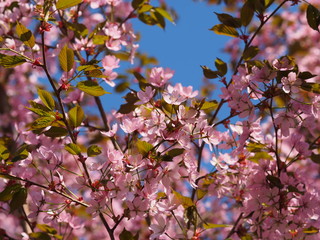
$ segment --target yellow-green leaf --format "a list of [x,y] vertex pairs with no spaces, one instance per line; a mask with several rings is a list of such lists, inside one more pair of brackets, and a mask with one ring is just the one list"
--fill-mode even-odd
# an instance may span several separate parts
[[1,54],[0,52],[0,66],[1,66],[5,68],[12,68],[16,66],[20,65],[26,62],[26,59],[24,57],[15,55],[9,55]]
[[68,112],[69,119],[73,127],[77,127],[81,125],[82,121],[83,121],[85,116],[84,117],[84,112],[81,106],[77,105]]
[[190,197],[186,197],[180,194],[180,193],[173,190],[172,189],[175,198],[176,198],[185,209],[192,206],[195,206],[191,198]]
[[91,157],[96,156],[100,154],[102,153],[100,152],[102,152],[100,147],[96,145],[92,145],[87,149],[87,153],[88,157]]
[[160,14],[160,15],[168,20],[173,23],[174,23],[174,21],[172,17],[165,9],[161,8],[154,8],[154,10]]
[[31,31],[22,24],[18,22],[17,23],[16,30],[18,37],[19,35],[20,40],[24,42],[24,44],[31,48],[33,48],[35,44],[35,39]]
[[215,224],[211,223],[207,223],[202,226],[206,229],[220,228],[231,227],[232,227],[232,225],[222,224]]
[[44,128],[49,126],[53,123],[54,119],[51,117],[41,117],[37,119],[33,122],[31,126],[31,130],[34,130]]
[[56,8],[60,10],[61,10],[75,6],[81,3],[83,1],[81,0],[58,0],[57,5],[56,3]]
[[55,102],[53,98],[49,92],[45,90],[41,90],[43,89],[38,88],[38,94],[42,102],[45,106],[51,110],[53,110],[55,107]]
[[4,159],[5,160],[9,158],[10,154],[10,153],[6,147],[1,144],[0,145],[0,160]]
[[26,188],[20,188],[18,191],[13,194],[12,199],[9,205],[10,205],[10,212],[12,212],[23,206],[22,205],[26,202],[27,195],[27,191]]
[[82,81],[78,83],[76,87],[82,91],[90,95],[95,96],[101,96],[110,92],[106,92],[97,82],[91,81]]
[[234,27],[230,27],[223,24],[218,24],[209,29],[210,30],[214,31],[216,34],[224,35],[234,37],[238,37],[239,35],[239,34],[235,28]]
[[70,144],[65,145],[65,150],[69,152],[70,154],[75,155],[79,155],[81,152],[81,150],[79,146],[73,143],[68,143]]
[[144,141],[138,140],[136,143],[136,145],[140,154],[143,154],[141,155],[146,156],[150,150],[151,151],[154,148],[152,144],[149,143]]
[[63,71],[68,72],[73,68],[74,62],[74,54],[73,50],[67,47],[67,45],[65,45],[61,50],[59,54],[59,59],[60,65]]

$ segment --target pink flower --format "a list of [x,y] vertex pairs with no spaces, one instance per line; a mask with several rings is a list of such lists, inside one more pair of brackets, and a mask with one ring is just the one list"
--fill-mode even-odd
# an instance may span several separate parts
[[299,86],[300,86],[302,82],[301,79],[297,78],[296,73],[292,72],[291,71],[288,75],[288,77],[282,77],[281,81],[283,85],[282,88],[285,93],[298,93],[299,91]]
[[166,227],[166,221],[161,215],[157,215],[156,214],[155,219],[157,222],[157,224],[151,224],[149,228],[153,232],[150,237],[151,240],[158,239],[159,239],[160,236],[165,233]]
[[161,87],[167,83],[167,81],[173,77],[174,71],[173,71],[168,68],[164,69],[162,67],[152,68],[149,78],[149,83],[150,81],[151,85],[158,87]]
[[150,101],[154,95],[155,91],[156,90],[151,88],[153,87],[147,86],[145,89],[145,91],[139,91],[137,94],[138,98],[141,100],[137,102],[136,101],[135,105],[141,105],[146,103]]
[[183,102],[187,100],[187,98],[186,97],[181,95],[180,91],[174,88],[170,85],[169,85],[167,89],[167,91],[163,92],[163,98],[168,104],[179,105]]

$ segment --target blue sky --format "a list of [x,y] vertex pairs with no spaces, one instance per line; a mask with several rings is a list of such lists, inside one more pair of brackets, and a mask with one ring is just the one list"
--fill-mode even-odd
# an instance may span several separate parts
[[[166,3],[175,10],[179,17],[175,25],[168,21],[166,23],[166,29],[164,30],[157,26],[150,26],[143,23],[137,19],[132,19],[132,23],[135,31],[140,32],[141,36],[139,50],[146,53],[150,56],[156,57],[159,62],[159,66],[168,67],[176,72],[172,80],[175,83],[181,82],[183,86],[193,86],[194,90],[199,90],[203,79],[203,74],[200,65],[206,65],[214,70],[214,60],[218,57],[227,63],[228,56],[221,51],[226,42],[232,38],[226,36],[218,35],[208,29],[219,23],[214,12],[223,12],[222,8],[215,5],[209,5],[203,2],[195,2],[191,0],[171,0]],[[119,109],[120,104],[125,103],[119,94],[103,95],[103,101],[107,110],[110,109]],[[105,89],[111,91],[110,86]]]

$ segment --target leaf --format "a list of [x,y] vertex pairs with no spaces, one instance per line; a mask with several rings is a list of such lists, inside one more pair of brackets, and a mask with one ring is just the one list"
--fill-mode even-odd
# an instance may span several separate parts
[[206,223],[207,224],[203,224],[204,229],[210,229],[219,228],[232,227],[232,225],[224,224],[220,224]]
[[139,20],[148,25],[154,25],[158,23],[157,20],[150,15],[144,13],[140,13],[138,16]]
[[29,145],[25,143],[23,143],[23,144],[19,146],[19,148],[15,151],[13,159],[10,161],[15,162],[16,162],[27,158],[29,155],[28,149]]
[[130,232],[128,231],[124,228],[122,232],[120,233],[119,238],[121,240],[138,240],[139,236],[138,232],[135,236]]
[[135,105],[134,104],[140,99],[133,93],[130,92],[124,97],[127,103],[121,105],[119,110],[117,111],[122,114],[127,114],[133,111],[137,106]]
[[190,197],[186,197],[180,194],[180,193],[173,190],[172,189],[175,198],[179,201],[182,206],[186,209],[190,207],[195,206],[191,198]]
[[320,154],[316,154],[312,153],[310,157],[312,161],[318,164],[320,164]]
[[217,108],[218,104],[219,103],[215,100],[211,100],[213,101],[205,101],[202,105],[200,109],[201,110],[213,110]]
[[163,17],[170,21],[170,22],[174,23],[174,21],[172,17],[165,9],[161,8],[155,8],[153,9]]
[[31,31],[22,24],[18,22],[17,23],[16,30],[18,37],[19,35],[20,40],[24,42],[24,44],[31,48],[33,48],[35,44],[35,39]]
[[145,1],[146,3],[146,0],[133,0],[131,4],[134,9],[136,9],[140,7]]
[[78,83],[76,87],[82,91],[92,96],[101,96],[108,93],[108,92],[105,91],[98,83],[94,81],[91,81],[87,80],[89,81],[82,81]]
[[38,87],[38,91],[37,91],[40,98],[42,102],[45,106],[51,110],[53,110],[55,107],[55,102],[53,98],[49,92],[45,90],[43,90],[39,88]]
[[47,233],[41,232],[32,232],[34,233],[30,233],[29,235],[31,239],[36,240],[51,240],[51,238]]
[[213,31],[217,34],[229,36],[234,37],[238,37],[239,35],[239,34],[235,28],[227,26],[223,24],[219,24],[214,26],[210,29],[209,30]]
[[3,202],[11,200],[14,194],[19,191],[22,187],[20,184],[11,184],[13,185],[9,185],[1,192],[0,193],[0,201],[4,201]]
[[102,150],[101,152],[101,147],[100,147],[96,145],[92,145],[87,149],[87,153],[88,157],[93,157],[98,155],[101,154]]
[[277,177],[272,175],[267,175],[266,178],[269,182],[271,185],[272,188],[274,186],[280,189],[284,187],[284,186],[281,182],[280,178]]
[[75,36],[79,39],[84,38],[88,35],[88,30],[84,24],[79,23],[75,22],[71,23],[72,22],[66,22],[65,24],[69,30],[70,29],[73,33],[74,31]]
[[300,87],[304,90],[306,91],[315,93],[320,94],[320,84],[318,83],[313,83],[303,82]]
[[205,190],[203,190],[198,188],[196,191],[197,200],[200,200],[205,197],[205,195],[209,192]]
[[144,4],[140,6],[138,10],[138,14],[146,12],[149,12],[152,8],[153,10],[153,6],[148,4]]
[[259,151],[261,152],[257,152],[253,155],[255,156],[251,156],[247,159],[255,163],[259,163],[260,160],[273,160],[273,157],[266,152],[264,151]]
[[38,115],[43,117],[47,117],[52,116],[52,112],[45,111],[41,109],[36,108],[32,108],[26,107],[26,109],[27,109]]
[[20,65],[26,62],[26,60],[25,58],[21,56],[13,55],[14,56],[2,54],[0,52],[0,66],[4,67],[5,68],[12,68],[16,66]]
[[315,7],[313,5],[309,4],[307,8],[306,16],[308,24],[311,28],[319,32],[320,18],[320,14],[319,10]]
[[166,23],[164,17],[159,13],[155,11],[156,12],[152,12],[149,14],[153,17],[152,18],[156,19],[156,20],[158,24],[158,26],[159,26],[163,29],[165,29]]
[[218,73],[220,77],[222,77],[227,73],[228,67],[227,69],[227,64],[223,61],[221,59],[217,58],[215,61],[215,65],[219,73]]
[[255,57],[258,53],[259,52],[259,48],[255,46],[251,46],[247,48],[246,48],[243,54],[243,58],[246,62],[247,61]]
[[102,71],[98,69],[93,69],[95,70],[85,71],[86,76],[94,78],[108,78],[108,76],[103,74],[103,72]]
[[126,81],[121,83],[120,83],[115,87],[115,91],[119,93],[121,93],[128,89],[130,87],[130,83]]
[[318,75],[315,75],[307,71],[303,72],[301,72],[298,74],[298,78],[299,78],[304,80],[313,78],[317,76]]
[[20,188],[18,191],[13,194],[12,199],[9,205],[10,205],[10,212],[12,212],[23,206],[23,204],[25,204],[27,197],[27,192],[26,188]]
[[70,144],[65,145],[65,150],[69,152],[70,154],[75,155],[79,155],[81,152],[81,150],[79,146],[73,143],[68,143]]
[[56,3],[56,8],[59,10],[64,10],[64,9],[72,7],[81,3],[83,1],[81,0],[58,0],[57,5]]
[[150,151],[154,148],[153,145],[149,143],[144,141],[138,140],[136,143],[137,148],[140,154],[142,154],[145,158],[149,152]]
[[98,45],[104,45],[107,40],[110,39],[110,36],[95,34],[97,35],[94,35],[92,40],[93,44]]
[[181,155],[186,150],[181,148],[175,148],[177,149],[173,149],[169,151],[165,154],[160,157],[161,161],[165,161],[168,162],[172,161],[174,157]]
[[9,150],[4,146],[5,145],[0,144],[0,160],[7,160],[9,158],[10,154]]
[[218,71],[214,71],[210,69],[206,66],[199,66],[202,68],[204,76],[209,79],[219,78],[217,77],[219,77],[219,73]]
[[47,233],[52,234],[56,234],[57,232],[58,231],[54,228],[46,224],[37,224],[36,227],[40,230]]
[[215,13],[217,16],[220,22],[225,25],[229,27],[238,28],[242,27],[241,26],[241,23],[239,18],[235,18],[228,14],[224,13],[220,14],[215,12]]
[[251,141],[247,144],[246,149],[247,151],[252,152],[259,152],[266,148],[266,145],[261,143],[258,143]]
[[54,119],[51,117],[41,117],[37,119],[32,123],[31,128],[31,130],[34,130],[48,127],[49,126],[53,123]]
[[252,20],[252,19],[254,15],[254,8],[253,4],[249,1],[246,1],[242,8],[241,9],[240,20],[241,18],[241,24],[246,27],[247,26],[249,25]]
[[44,132],[43,132],[45,136],[49,137],[54,138],[62,137],[68,135],[68,130],[64,128],[61,127],[51,126],[52,127],[48,130]]
[[81,106],[77,105],[68,112],[69,119],[72,125],[72,126],[76,128],[76,127],[80,126],[85,117],[83,109],[82,110]]
[[61,50],[59,54],[59,59],[60,65],[63,71],[68,72],[73,68],[74,62],[74,54],[73,50],[67,47],[67,45],[65,45]]
[[310,234],[315,234],[319,233],[319,229],[315,228],[317,227],[310,226],[312,227],[306,228],[303,230],[303,233]]

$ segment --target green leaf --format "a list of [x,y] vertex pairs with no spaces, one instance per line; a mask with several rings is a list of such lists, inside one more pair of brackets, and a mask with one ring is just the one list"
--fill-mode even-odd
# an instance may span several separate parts
[[180,193],[173,190],[172,189],[175,198],[179,201],[182,206],[186,209],[190,207],[195,206],[191,198],[190,197],[186,197],[180,194]]
[[240,14],[241,24],[244,26],[248,26],[252,20],[252,19],[254,15],[254,7],[250,1],[246,1],[242,8],[241,9],[241,16]]
[[259,48],[255,46],[251,46],[246,49],[245,50],[243,54],[243,58],[246,62],[247,61],[253,58],[258,54],[259,50]]
[[197,201],[198,200],[200,200],[204,198],[208,192],[207,190],[203,190],[199,188],[196,190]]
[[315,228],[317,227],[310,226],[312,227],[306,228],[303,230],[303,233],[310,234],[315,234],[319,233],[319,229]]
[[51,240],[51,238],[47,233],[41,232],[32,232],[34,233],[30,233],[29,235],[31,239],[36,240]]
[[27,158],[29,155],[28,149],[29,145],[25,143],[23,143],[23,144],[19,146],[17,150],[15,151],[13,159],[10,161],[15,162],[16,162]]
[[138,106],[134,105],[139,99],[136,95],[136,94],[130,92],[124,97],[127,103],[126,104],[122,104],[119,109],[118,112],[122,114],[127,114],[132,112],[132,111]]
[[37,224],[36,227],[40,230],[47,233],[52,234],[56,234],[57,232],[58,231],[54,228],[46,224]]
[[320,94],[320,84],[318,83],[312,83],[304,82],[301,84],[301,88],[306,91],[315,93]]
[[44,132],[43,132],[45,136],[55,138],[62,137],[68,135],[68,130],[64,128],[61,127],[51,126],[50,129]]
[[93,44],[98,45],[104,45],[106,41],[110,39],[110,36],[95,34],[97,35],[94,35],[92,40]]
[[0,194],[0,201],[4,201],[3,202],[11,200],[14,194],[19,191],[22,187],[20,184],[11,184],[13,185],[8,185]]
[[307,71],[303,72],[301,72],[298,74],[298,78],[300,79],[307,80],[305,79],[310,79],[315,77],[318,75],[315,75]]
[[177,149],[173,149],[169,151],[165,154],[160,157],[162,162],[163,161],[169,162],[172,161],[174,157],[178,156],[184,153],[185,149],[179,148],[175,148]]
[[199,66],[202,68],[204,76],[209,79],[219,78],[217,77],[219,77],[219,73],[218,71],[214,71],[210,69],[206,66]]
[[309,4],[307,9],[306,16],[308,24],[311,28],[319,32],[320,18],[320,12],[317,8],[310,4]]
[[10,205],[10,212],[12,212],[23,206],[23,204],[25,204],[27,197],[27,192],[26,188],[20,188],[18,191],[13,194],[12,199],[9,205]]
[[73,50],[67,47],[67,45],[65,45],[61,50],[59,54],[59,59],[60,65],[63,71],[68,72],[73,68],[74,62],[74,54]]
[[130,83],[126,81],[124,82],[122,82],[118,84],[115,88],[115,90],[116,92],[121,93],[128,89],[129,86],[130,88]]
[[91,81],[87,80],[89,81],[82,81],[78,83],[76,87],[82,91],[92,96],[101,96],[108,93],[108,92],[105,91],[98,83],[94,81]]
[[274,186],[280,189],[284,187],[284,186],[281,182],[281,181],[278,177],[271,175],[267,175],[266,178],[269,182],[271,185],[272,188]]
[[82,110],[81,106],[77,105],[68,112],[69,119],[72,125],[72,126],[76,128],[76,127],[80,126],[85,117],[83,109]]
[[77,66],[77,71],[89,71],[99,69],[101,69],[101,67],[98,67],[100,66],[93,64],[95,65],[82,65],[78,67]]
[[239,35],[239,34],[235,28],[234,27],[230,27],[223,24],[219,24],[214,26],[210,29],[209,30],[213,31],[217,34],[229,36],[234,37],[238,37]]
[[7,160],[9,158],[10,154],[9,150],[4,146],[5,145],[0,144],[0,160]]
[[139,8],[143,3],[144,5],[144,2],[148,1],[146,0],[133,0],[131,4],[134,9],[135,9]]
[[215,12],[215,13],[217,16],[220,22],[226,26],[234,28],[240,28],[241,26],[241,24],[240,19],[232,17],[231,15],[224,13],[220,14]]
[[207,223],[203,225],[204,229],[210,229],[219,228],[232,227],[232,225],[224,224],[219,224]]
[[80,23],[74,22],[75,23],[69,22],[64,23],[66,24],[67,28],[71,30],[73,33],[74,31],[75,36],[79,39],[84,38],[88,35],[88,30],[85,25]]
[[257,152],[253,155],[255,156],[251,156],[247,159],[255,163],[259,163],[260,160],[273,160],[273,157],[266,152],[264,151],[260,151],[262,152]]
[[140,13],[138,16],[139,20],[148,25],[154,25],[158,23],[157,19],[154,18],[150,15],[144,13]]
[[138,240],[139,237],[138,232],[135,236],[130,232],[128,231],[124,228],[122,232],[120,233],[119,238],[121,240]]
[[149,152],[150,151],[154,148],[152,144],[149,143],[144,141],[138,140],[136,143],[137,148],[140,154],[142,154],[145,158]]
[[48,117],[53,115],[51,114],[52,112],[45,111],[41,109],[36,108],[32,108],[26,107],[27,109],[38,115],[44,117]]
[[153,10],[153,6],[148,4],[144,4],[140,6],[138,10],[138,14],[146,12],[149,12],[152,8]]
[[318,164],[320,164],[320,154],[316,154],[312,153],[312,155],[310,157],[312,161]]
[[34,130],[44,128],[49,126],[53,123],[54,119],[51,117],[41,117],[37,119],[33,122],[31,126],[31,130]]
[[103,72],[102,71],[98,69],[93,69],[95,70],[85,71],[86,76],[94,78],[108,78],[108,76],[103,74]]
[[259,152],[266,148],[266,145],[265,144],[253,142],[252,141],[248,143],[246,147],[246,150],[250,152]]
[[265,7],[267,8],[273,4],[274,0],[265,0]]
[[174,23],[174,21],[172,17],[165,9],[161,8],[155,8],[153,9],[163,17],[170,21],[170,22]]
[[81,3],[83,1],[81,0],[58,0],[57,5],[56,3],[56,8],[59,10],[61,10],[75,6]]
[[219,76],[222,77],[227,73],[228,67],[227,69],[227,64],[223,61],[221,59],[217,58],[215,61],[215,65],[219,73]]
[[101,147],[100,147],[96,145],[92,145],[87,149],[87,153],[88,157],[93,157],[98,155],[101,154],[102,150],[101,152]]
[[70,154],[75,155],[79,155],[81,152],[81,150],[79,146],[73,143],[68,143],[70,144],[65,145],[65,150],[69,152]]
[[32,108],[41,110],[48,113],[52,113],[52,111],[50,109],[43,105],[34,101],[30,100],[29,103],[32,107]]
[[45,106],[51,110],[53,110],[55,107],[55,102],[52,96],[48,91],[40,89],[39,87],[37,92],[42,102]]
[[211,100],[213,101],[205,101],[202,105],[200,109],[201,110],[213,110],[217,108],[218,104],[219,103],[215,100]]
[[25,58],[21,56],[13,55],[14,56],[2,54],[0,52],[0,66],[4,67],[5,68],[12,68],[16,66],[20,65],[26,62],[26,60]]
[[18,22],[17,23],[16,30],[18,37],[19,35],[20,40],[24,42],[24,44],[31,48],[33,48],[35,44],[35,39],[31,31],[22,24]]

